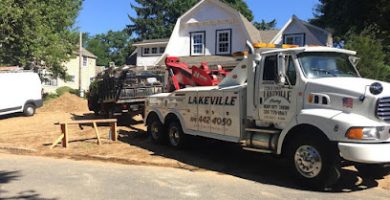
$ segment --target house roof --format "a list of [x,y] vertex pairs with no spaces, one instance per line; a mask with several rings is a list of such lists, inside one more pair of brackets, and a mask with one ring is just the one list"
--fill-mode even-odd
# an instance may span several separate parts
[[[258,29],[244,16],[240,13],[239,14],[240,18],[243,24],[243,25],[247,31],[249,36],[249,39],[252,43],[263,42],[261,35]],[[236,12],[238,12],[237,10]]]
[[145,40],[138,42],[134,43],[133,46],[151,45],[152,44],[167,44],[169,42],[169,38],[163,38],[161,39],[155,39]]
[[[326,30],[319,27],[313,25],[304,21],[299,19],[297,16],[293,15],[289,20],[282,28],[277,34],[271,41],[270,43],[274,43],[279,39],[277,38],[281,38],[285,30],[294,22],[296,22],[300,28],[309,34],[314,38],[315,38],[311,32],[312,31],[309,31],[308,27],[310,27],[322,32],[328,35],[331,33],[327,31]],[[320,43],[319,41],[318,43]]]
[[274,38],[279,32],[281,30],[274,29],[276,30],[266,30],[260,31],[261,39],[262,37],[262,42],[267,43],[271,43],[271,42]]
[[[208,56],[186,56],[180,57],[180,61],[183,62],[187,63],[190,66],[201,66],[199,65],[203,62],[207,62],[209,66],[221,65],[221,66],[225,67],[232,66],[236,66],[241,60],[238,58],[237,58],[230,56],[221,56],[212,55]],[[165,59],[163,59],[157,64],[160,65],[165,65]]]
[[[95,58],[95,59],[98,57],[86,49],[84,48],[82,48],[82,55],[90,58]],[[78,48],[77,51],[74,52],[74,54],[78,56],[79,54]]]

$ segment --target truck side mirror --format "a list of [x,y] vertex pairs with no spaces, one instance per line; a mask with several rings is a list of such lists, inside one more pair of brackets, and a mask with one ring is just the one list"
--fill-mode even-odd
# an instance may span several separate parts
[[279,54],[278,57],[278,84],[281,85],[285,85],[286,81],[286,73],[285,75],[286,69],[286,56],[282,54]]

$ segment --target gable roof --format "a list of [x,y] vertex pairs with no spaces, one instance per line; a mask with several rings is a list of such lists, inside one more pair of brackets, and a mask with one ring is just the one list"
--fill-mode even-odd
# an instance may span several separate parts
[[[327,35],[330,35],[331,33],[319,27],[313,25],[300,19],[294,15],[289,19],[289,20],[276,35],[270,42],[271,43],[276,43],[276,39],[277,40],[282,37],[283,34],[288,27],[294,22],[298,25],[301,30],[303,30],[313,38],[317,40],[319,40],[312,34],[312,30],[311,32],[308,27],[313,28]],[[317,42],[320,43],[320,41]]]
[[262,42],[259,30],[258,31],[251,22],[244,16],[238,11],[227,4],[222,2],[219,0],[201,0],[194,6],[178,18],[178,22],[190,14],[199,7],[203,4],[207,2],[211,2],[223,8],[236,16],[236,17],[241,23],[243,27],[243,30],[245,30],[247,36],[252,43],[261,42]]
[[133,46],[151,45],[152,44],[167,44],[169,42],[169,38],[163,38],[161,39],[153,39],[145,40],[137,42],[134,43]]
[[[84,48],[82,48],[82,56],[83,56],[96,59],[98,57],[86,49]],[[78,48],[77,50],[72,53],[77,56],[79,55],[79,53]]]

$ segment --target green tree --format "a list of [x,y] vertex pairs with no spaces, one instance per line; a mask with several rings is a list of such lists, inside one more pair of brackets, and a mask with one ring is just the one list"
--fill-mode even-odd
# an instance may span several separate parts
[[65,1],[61,0],[0,0],[0,64],[17,65],[29,68],[43,65],[49,68],[57,75],[65,76],[65,70],[62,70],[61,63],[68,60],[72,53],[75,47],[72,27],[81,7],[82,0],[69,0]]
[[131,43],[129,36],[126,30],[118,31],[111,31],[111,30],[104,34],[99,34],[88,38],[86,42],[86,48],[93,53],[98,57],[97,61],[97,65],[108,66],[109,62],[113,62],[117,65],[121,65],[125,64],[126,59],[131,51],[132,50]]
[[390,80],[390,67],[384,63],[386,55],[383,50],[383,46],[381,44],[369,30],[365,30],[358,34],[352,33],[347,35],[346,40],[347,41],[345,47],[349,49],[357,51],[357,55],[361,58],[357,66],[357,67],[362,76],[368,78],[386,81],[389,82]]
[[349,33],[354,33],[359,34],[366,30],[369,26],[371,34],[372,32],[376,39],[380,40],[384,50],[388,56],[385,63],[390,64],[390,4],[388,0],[320,0],[320,4],[317,6],[314,19],[310,20],[311,23],[325,28],[329,28],[334,31],[334,37],[344,38]]
[[[139,40],[151,39],[164,38],[168,38],[171,34],[177,20],[180,16],[196,4],[199,0],[161,0],[157,1],[145,0],[135,0],[137,4],[131,4],[131,6],[136,12],[137,16],[133,17],[129,16],[129,18],[132,23],[128,26],[128,30],[131,35],[135,35]],[[243,0],[221,0],[241,12],[249,21],[253,21],[253,15],[251,11]]]
[[276,23],[276,19],[274,19],[268,22],[264,21],[266,20],[261,20],[261,22],[254,22],[253,25],[259,30],[270,30],[275,29]]

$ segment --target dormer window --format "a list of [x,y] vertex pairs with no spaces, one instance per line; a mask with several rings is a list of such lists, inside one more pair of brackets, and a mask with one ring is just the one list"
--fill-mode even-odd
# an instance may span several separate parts
[[230,29],[226,29],[222,30],[217,30],[216,33],[216,54],[219,55],[227,55],[231,54],[231,46],[232,30]]
[[143,51],[144,49],[143,54],[145,55],[149,55],[150,53],[150,48],[144,48]]
[[191,55],[204,55],[205,53],[205,32],[203,31],[201,32],[194,32],[190,33],[191,37]]
[[303,33],[298,33],[296,34],[284,34],[283,37],[283,44],[287,44],[303,46],[305,45],[305,34]]

